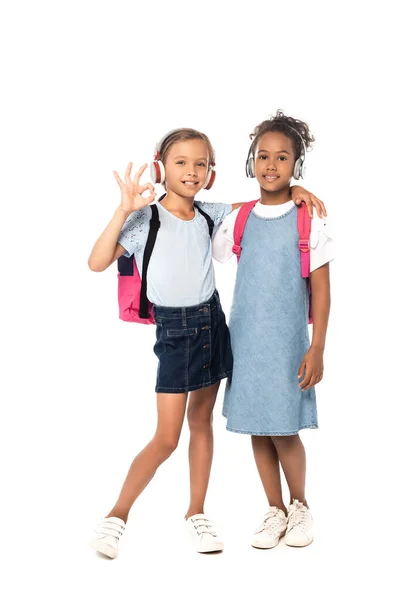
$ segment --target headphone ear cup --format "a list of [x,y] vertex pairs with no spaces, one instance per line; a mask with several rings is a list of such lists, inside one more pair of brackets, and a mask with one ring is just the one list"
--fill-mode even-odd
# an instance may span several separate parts
[[302,175],[302,166],[303,162],[301,158],[300,158],[296,160],[294,167],[293,175],[294,179],[298,180]]
[[246,166],[246,171],[247,177],[251,178],[255,178],[254,157],[252,156],[250,156],[247,161]]
[[209,171],[205,184],[203,187],[203,189],[208,190],[210,190],[214,183],[216,177],[216,173],[214,169],[212,167]]
[[156,184],[160,184],[164,183],[165,179],[165,171],[163,163],[160,161],[153,161],[150,167],[150,173],[152,182]]

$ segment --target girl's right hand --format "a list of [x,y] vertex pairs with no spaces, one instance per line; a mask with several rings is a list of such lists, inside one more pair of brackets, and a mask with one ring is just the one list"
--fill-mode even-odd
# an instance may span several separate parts
[[[125,173],[125,182],[123,182],[116,171],[113,171],[114,176],[121,190],[121,209],[127,216],[133,212],[139,210],[154,201],[156,195],[154,191],[154,187],[150,182],[140,186],[140,178],[148,165],[144,164],[136,173],[132,182],[131,177],[132,164],[130,161]],[[150,192],[150,196],[144,198],[142,194],[148,189]]]

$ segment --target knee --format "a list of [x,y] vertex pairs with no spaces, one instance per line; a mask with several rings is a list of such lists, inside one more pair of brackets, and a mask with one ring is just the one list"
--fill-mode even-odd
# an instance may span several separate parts
[[170,456],[176,449],[179,441],[179,437],[174,436],[158,435],[156,434],[153,440],[153,443],[156,449],[157,454],[164,460]]
[[198,411],[188,411],[187,419],[189,428],[191,433],[198,433],[209,432],[212,428],[212,423],[213,419],[212,414],[202,414]]

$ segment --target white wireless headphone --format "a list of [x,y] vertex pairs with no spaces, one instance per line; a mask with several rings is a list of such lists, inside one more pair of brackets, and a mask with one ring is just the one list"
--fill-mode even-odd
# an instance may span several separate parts
[[[305,161],[306,150],[306,146],[303,138],[297,130],[293,128],[288,125],[288,127],[296,133],[300,138],[302,142],[303,150],[302,154],[296,161],[294,166],[293,177],[297,180],[301,178],[304,178],[306,170]],[[246,173],[247,177],[251,178],[255,178],[255,161],[253,152],[254,150],[254,141],[250,147],[246,163]],[[269,132],[267,130],[265,133]]]
[[[150,173],[153,183],[163,184],[165,181],[165,168],[160,158],[160,152],[162,145],[168,137],[180,129],[175,129],[168,132],[156,145],[154,152],[154,158],[150,166]],[[204,184],[202,188],[206,190],[210,190],[215,181],[216,173],[214,169],[216,163],[210,163],[208,173]]]

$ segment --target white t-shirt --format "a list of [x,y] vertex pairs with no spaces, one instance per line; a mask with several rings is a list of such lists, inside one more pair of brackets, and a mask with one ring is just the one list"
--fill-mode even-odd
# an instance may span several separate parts
[[[311,222],[310,243],[310,271],[313,271],[334,259],[334,243],[327,217],[319,218],[315,213]],[[225,218],[213,239],[213,257],[218,261],[223,263],[233,256],[232,247],[234,243],[233,234],[237,216],[240,209],[236,209]],[[290,211],[294,206],[294,201],[290,201],[280,205],[266,205],[258,202],[253,209],[254,213],[265,218],[276,218],[281,216]]]
[[[207,301],[215,291],[215,280],[209,231],[206,220],[195,207],[194,218],[187,222],[175,216],[165,208],[162,203],[157,203],[160,222],[160,227],[149,265],[147,276],[147,295],[149,300],[156,305],[174,307],[193,306]],[[149,205],[130,215],[122,228],[118,241],[126,250],[125,256],[130,257],[133,253],[141,276],[145,246],[148,238],[151,210]],[[214,232],[224,219],[232,210],[232,204],[201,202],[195,203],[210,216],[214,223]]]

